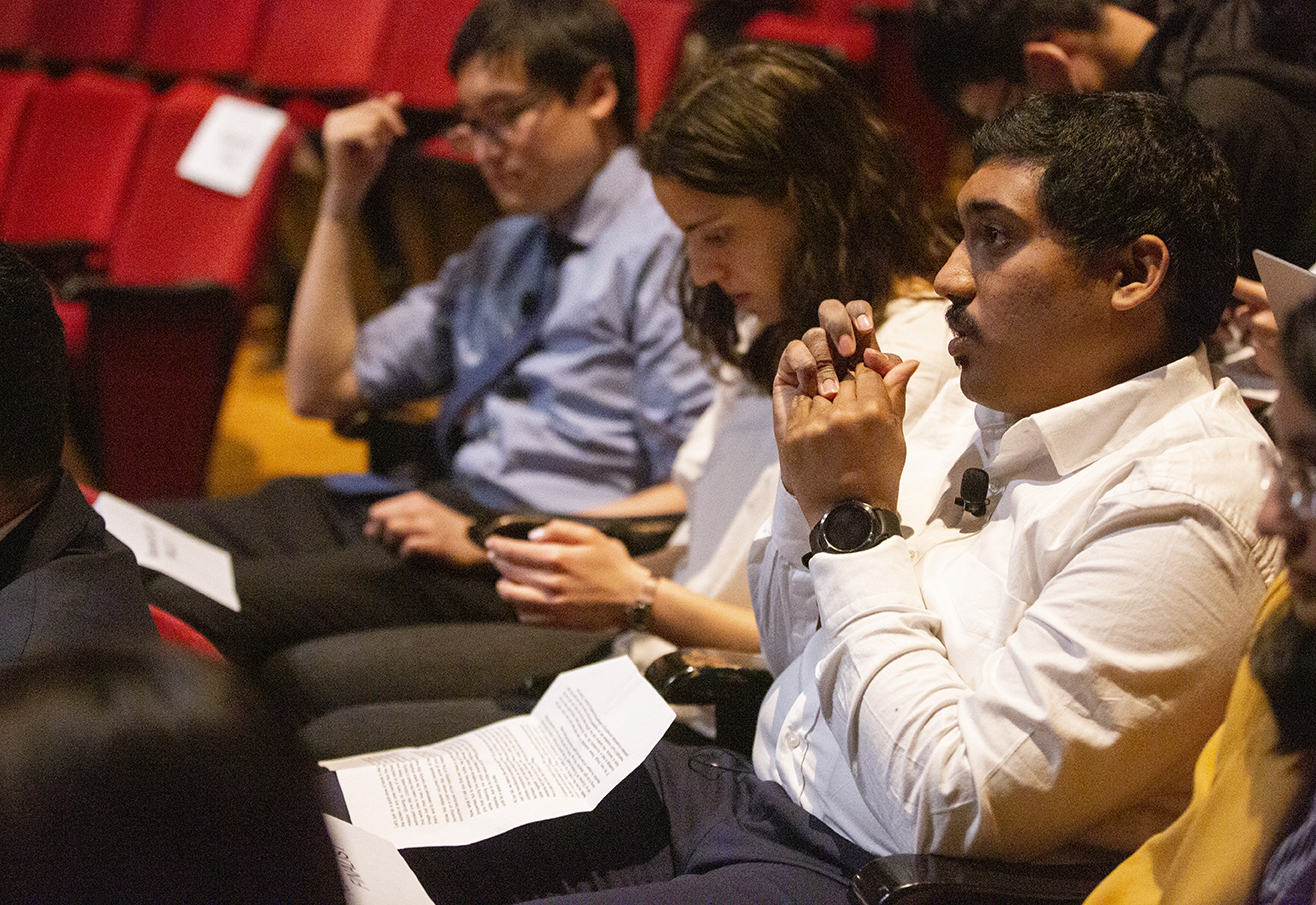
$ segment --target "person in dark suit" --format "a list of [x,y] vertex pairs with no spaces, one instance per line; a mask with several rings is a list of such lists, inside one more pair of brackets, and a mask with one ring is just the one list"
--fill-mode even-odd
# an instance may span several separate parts
[[61,466],[68,384],[63,325],[53,305],[51,293],[40,273],[10,248],[0,243],[0,350],[0,518],[0,665],[31,655],[114,637],[157,637],[133,553],[105,530],[104,521],[87,503],[76,482]]

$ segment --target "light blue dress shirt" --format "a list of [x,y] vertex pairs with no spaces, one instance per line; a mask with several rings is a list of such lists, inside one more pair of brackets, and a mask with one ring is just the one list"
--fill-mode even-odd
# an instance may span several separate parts
[[[544,322],[539,342],[482,397],[473,403],[463,426],[465,439],[453,460],[453,480],[481,504],[497,508],[576,512],[610,502],[667,479],[678,447],[712,397],[712,379],[699,354],[684,342],[674,269],[681,253],[682,236],[663,211],[632,147],[618,150],[591,183],[575,211],[556,225],[584,248],[562,262],[554,306]],[[543,225],[540,216],[506,217],[481,232],[468,250],[447,260],[436,281],[413,288],[399,302],[362,325],[353,362],[361,390],[372,410],[443,393],[452,387],[458,370],[475,369],[486,355],[510,338],[522,320],[522,297],[535,290],[517,265]]]

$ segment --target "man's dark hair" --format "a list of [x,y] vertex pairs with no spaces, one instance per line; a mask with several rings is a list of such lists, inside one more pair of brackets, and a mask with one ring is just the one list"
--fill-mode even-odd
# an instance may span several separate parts
[[973,138],[974,167],[997,158],[1043,167],[1038,190],[1038,206],[1047,223],[1061,232],[1082,260],[1092,263],[1146,234],[1158,236],[1169,249],[1168,290],[1165,306],[1168,351],[1179,357],[1190,353],[1215,330],[1233,291],[1238,259],[1238,204],[1229,170],[1216,147],[1187,109],[1159,95],[1136,92],[1100,92],[1032,96],[980,129]]
[[[1250,669],[1266,694],[1279,730],[1279,750],[1284,753],[1316,747],[1316,630],[1302,622],[1291,610],[1281,610],[1269,616],[1257,633],[1250,655]],[[1304,406],[1316,410],[1316,298],[1311,298],[1296,308],[1282,323],[1279,338],[1279,352],[1284,374]]]
[[530,84],[548,89],[570,102],[588,73],[601,62],[610,66],[619,97],[613,115],[626,143],[635,136],[637,108],[635,48],[633,36],[619,12],[608,0],[481,0],[464,22],[455,39],[447,66],[454,78],[465,64],[476,57],[495,58],[513,54],[523,61]]
[[1275,719],[1279,736],[1278,751],[1283,754],[1316,747],[1316,630],[1302,622],[1290,608],[1272,613],[1257,632],[1250,654],[1250,669],[1265,693]]
[[1311,409],[1316,410],[1316,296],[1297,307],[1284,321],[1279,337],[1279,351],[1285,375],[1303,403]]
[[8,246],[0,242],[0,485],[6,492],[39,496],[53,479],[60,465],[64,439],[68,382],[63,324],[53,306],[51,291],[40,272]]
[[1058,28],[1091,32],[1101,27],[1102,0],[914,0],[911,33],[914,64],[927,93],[946,110],[958,115],[960,94],[966,85],[1003,79],[1016,85],[1025,83],[1024,45]]
[[0,672],[0,877],[8,900],[40,905],[73,902],[235,903],[252,902],[322,905],[344,902],[342,882],[321,813],[314,766],[289,721],[236,668],[156,641],[148,645],[80,648],[26,658]]

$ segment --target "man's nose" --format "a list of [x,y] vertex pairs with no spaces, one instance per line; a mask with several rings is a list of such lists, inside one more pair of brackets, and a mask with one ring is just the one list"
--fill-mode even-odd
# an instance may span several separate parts
[[967,254],[963,242],[960,242],[952,252],[948,259],[934,279],[934,287],[938,294],[950,299],[972,299],[976,292]]
[[477,165],[496,159],[503,153],[504,147],[499,141],[486,135],[481,131],[474,131],[471,136],[471,151],[473,159]]

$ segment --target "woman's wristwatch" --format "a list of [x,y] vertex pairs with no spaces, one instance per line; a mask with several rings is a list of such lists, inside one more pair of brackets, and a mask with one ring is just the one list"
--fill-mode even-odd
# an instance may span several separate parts
[[650,573],[638,599],[629,605],[626,610],[626,629],[643,632],[651,632],[654,621],[654,606],[660,577]]
[[862,501],[853,499],[840,502],[827,511],[812,529],[809,536],[811,552],[803,556],[802,563],[807,567],[812,556],[818,553],[853,553],[873,548],[887,539],[901,533],[900,516],[893,511],[874,507]]

